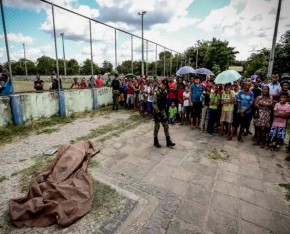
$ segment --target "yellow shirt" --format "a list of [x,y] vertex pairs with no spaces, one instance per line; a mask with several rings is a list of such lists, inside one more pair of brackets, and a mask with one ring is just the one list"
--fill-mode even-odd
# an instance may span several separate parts
[[[235,97],[235,93],[236,92],[232,91],[229,93],[223,92],[222,95],[221,100],[224,101],[230,101],[230,96],[232,96],[233,101]],[[234,110],[234,104],[233,104],[227,103],[229,104],[223,104],[222,111],[227,111],[225,112],[232,111]]]

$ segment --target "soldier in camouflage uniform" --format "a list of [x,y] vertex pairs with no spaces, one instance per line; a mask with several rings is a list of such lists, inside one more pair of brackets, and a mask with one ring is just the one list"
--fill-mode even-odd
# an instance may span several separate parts
[[167,97],[166,84],[167,80],[163,80],[158,89],[154,91],[153,96],[153,108],[155,121],[154,132],[154,146],[158,148],[162,147],[159,143],[158,138],[158,132],[160,128],[160,123],[162,124],[166,138],[166,143],[167,147],[171,147],[175,145],[176,144],[171,141],[169,134],[169,130],[168,121],[166,113],[166,103]]
[[113,80],[111,84],[112,90],[113,94],[112,92],[113,98],[113,105],[112,110],[118,110],[119,102],[120,90],[120,86],[121,88],[120,82],[118,78],[118,74],[115,74],[115,78]]

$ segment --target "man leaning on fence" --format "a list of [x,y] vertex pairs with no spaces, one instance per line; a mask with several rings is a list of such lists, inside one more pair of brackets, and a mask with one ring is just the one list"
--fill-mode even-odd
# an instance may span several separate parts
[[8,95],[12,94],[12,86],[11,81],[8,70],[3,66],[0,65],[0,96],[3,95]]
[[111,84],[113,96],[113,105],[112,110],[118,110],[119,103],[120,87],[121,87],[120,82],[118,76],[118,74],[116,73],[114,78]]

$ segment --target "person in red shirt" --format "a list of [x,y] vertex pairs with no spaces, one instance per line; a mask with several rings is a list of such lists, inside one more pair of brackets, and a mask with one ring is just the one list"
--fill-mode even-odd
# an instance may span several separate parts
[[101,88],[103,85],[103,81],[100,75],[99,74],[95,82],[96,86],[96,88]]
[[205,88],[206,91],[207,89],[207,88],[212,86],[212,82],[211,81],[210,82],[211,78],[209,75],[207,75],[205,81],[202,83]]
[[182,122],[182,118],[183,104],[183,95],[185,87],[185,86],[181,77],[179,77],[177,83],[178,81],[177,86],[177,93],[176,97],[177,95],[178,111],[178,121]]
[[80,87],[83,89],[88,88],[87,82],[86,82],[85,78],[83,78],[80,83]]
[[131,79],[130,79],[127,84],[127,96],[126,103],[128,108],[130,108],[134,102],[134,89],[133,84]]
[[173,77],[170,77],[169,80],[167,90],[167,105],[168,107],[172,105],[171,104],[174,100],[175,102],[176,94],[175,96],[176,92],[176,84],[173,79]]

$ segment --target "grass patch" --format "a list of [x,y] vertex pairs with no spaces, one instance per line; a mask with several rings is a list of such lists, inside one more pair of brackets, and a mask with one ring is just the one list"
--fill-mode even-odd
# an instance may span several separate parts
[[11,175],[12,177],[17,176],[19,172],[17,171],[18,172],[13,172]]
[[91,159],[90,158],[88,165],[89,168],[95,168],[99,166],[99,162],[95,160]]
[[6,214],[3,222],[3,224],[4,225],[0,226],[0,233],[3,234],[9,234],[13,231],[12,230],[14,227],[9,217],[8,212],[7,215]]
[[[23,125],[17,126],[12,125],[12,126],[5,128],[0,128],[0,139],[2,139],[0,143],[0,145],[6,143],[11,142],[14,138],[18,137],[22,138],[27,136],[34,132],[40,132],[44,129],[48,129],[48,127],[59,125],[63,124],[70,123],[75,119],[75,115],[73,115],[68,117],[52,116],[51,118],[34,121],[29,122]],[[50,130],[44,130],[48,132]],[[58,128],[53,128],[56,129]]]
[[35,133],[39,135],[40,134],[49,134],[55,132],[56,132],[60,129],[56,128],[46,128],[39,130]]
[[101,142],[101,143],[111,138],[112,137],[116,137],[120,136],[120,134],[129,130],[133,129],[142,123],[150,121],[151,120],[147,118],[143,118],[141,115],[137,114],[133,114],[126,120],[124,120],[112,123],[107,124],[100,126],[95,129],[91,130],[92,131],[88,134],[69,141],[71,144],[77,141],[83,141],[90,140],[94,139],[95,142]]
[[19,184],[21,185],[21,192],[23,193],[27,192],[29,188],[35,177],[39,175],[42,172],[50,165],[54,158],[50,157],[42,156],[43,155],[34,157],[34,164],[29,167],[19,171],[19,172],[16,173],[21,175]]
[[23,138],[28,136],[34,133],[39,134],[44,133],[48,134],[53,132],[59,130],[56,126],[65,124],[73,122],[76,118],[83,118],[88,116],[92,117],[104,115],[111,112],[110,107],[100,108],[98,110],[88,111],[77,113],[75,113],[70,116],[65,117],[57,116],[53,116],[49,118],[38,120],[28,122],[23,125],[17,126],[12,125],[8,127],[4,128],[0,128],[0,145],[2,145],[10,142],[17,137],[18,138]]
[[210,148],[207,152],[206,156],[211,159],[216,160],[220,160],[225,161],[229,159],[230,157],[227,153],[226,151],[217,149],[215,148],[211,149]]
[[92,206],[92,209],[95,210],[99,209],[100,207],[106,205],[104,204],[109,203],[113,201],[113,200],[117,200],[120,195],[116,192],[116,190],[107,185],[100,182],[96,180],[93,180],[94,192],[94,198]]
[[278,185],[286,190],[286,192],[285,196],[287,201],[290,201],[290,185],[288,182],[287,184],[285,183],[281,184]]
[[276,164],[276,166],[280,168],[285,168],[280,164]]
[[1,176],[0,179],[0,183],[8,179],[6,176]]

